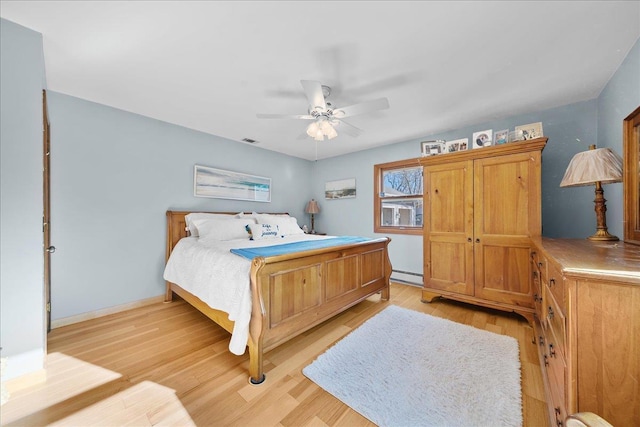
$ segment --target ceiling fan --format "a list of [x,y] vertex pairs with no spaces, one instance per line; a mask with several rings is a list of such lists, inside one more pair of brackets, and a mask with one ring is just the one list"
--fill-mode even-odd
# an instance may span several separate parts
[[305,80],[300,80],[309,104],[308,114],[304,115],[262,114],[257,114],[258,118],[296,119],[309,120],[313,122],[307,127],[306,134],[318,141],[323,141],[325,136],[329,139],[333,139],[338,135],[335,126],[342,124],[341,128],[346,134],[357,137],[364,131],[344,121],[344,117],[349,117],[389,108],[389,103],[387,98],[381,98],[374,100],[335,109],[327,99],[331,92],[331,88],[317,81]]

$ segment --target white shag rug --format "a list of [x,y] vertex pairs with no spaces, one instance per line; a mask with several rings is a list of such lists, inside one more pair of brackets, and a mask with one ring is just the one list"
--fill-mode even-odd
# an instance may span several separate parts
[[516,339],[403,308],[391,305],[364,323],[318,357],[314,362],[303,369],[304,375],[366,418],[380,426],[491,426],[522,426],[521,379],[518,343]]

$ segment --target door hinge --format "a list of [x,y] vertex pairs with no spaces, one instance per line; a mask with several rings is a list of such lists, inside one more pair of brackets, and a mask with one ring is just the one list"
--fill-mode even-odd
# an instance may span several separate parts
[[51,311],[51,304],[49,301],[46,305],[46,311],[50,313]]

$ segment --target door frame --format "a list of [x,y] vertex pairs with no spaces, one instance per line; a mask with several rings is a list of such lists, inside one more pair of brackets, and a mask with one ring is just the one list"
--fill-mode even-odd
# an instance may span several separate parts
[[47,103],[46,90],[43,90],[42,94],[43,112],[43,245],[44,279],[44,294],[46,327],[47,333],[51,331],[51,283],[50,272],[51,268],[50,215],[50,126],[48,114]]

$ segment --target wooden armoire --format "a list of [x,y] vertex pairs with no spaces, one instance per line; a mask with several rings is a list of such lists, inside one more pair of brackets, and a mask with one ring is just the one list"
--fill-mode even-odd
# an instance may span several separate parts
[[443,297],[521,314],[532,324],[534,309],[531,282],[532,269],[530,259],[533,238],[541,235],[541,154],[548,138],[537,139],[421,158],[424,177],[424,224],[423,228],[424,276],[423,301],[430,301],[437,297]]

